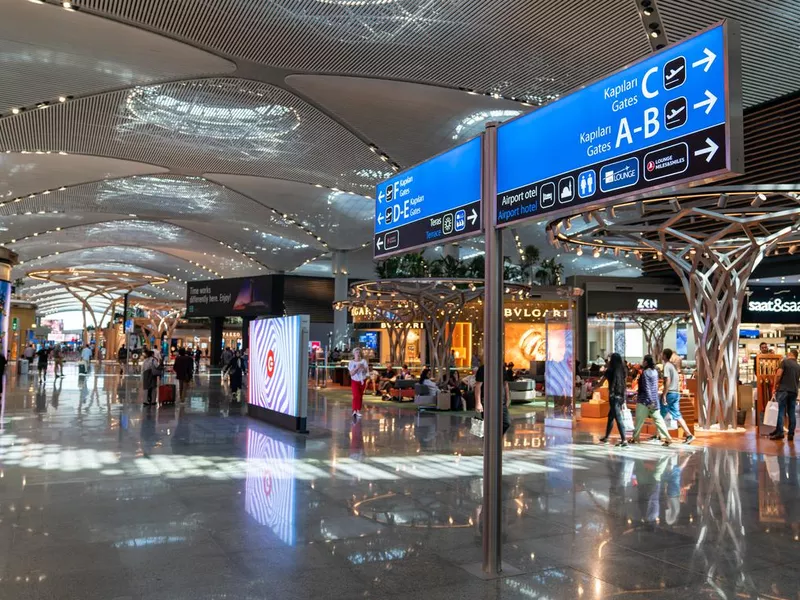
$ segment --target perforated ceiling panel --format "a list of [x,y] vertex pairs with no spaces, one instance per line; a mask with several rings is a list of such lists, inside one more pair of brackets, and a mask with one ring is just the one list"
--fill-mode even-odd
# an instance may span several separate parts
[[248,262],[243,256],[207,237],[168,223],[142,220],[118,220],[74,227],[17,242],[9,246],[20,255],[20,259],[26,264],[40,256],[97,246],[117,245],[123,242],[128,245],[161,251],[191,260],[222,276],[233,276],[244,275],[259,272],[258,264]]
[[[98,214],[106,213],[110,219],[134,215],[138,218],[169,219],[183,219],[183,225],[196,230],[205,226],[204,232],[212,238],[230,245],[263,242],[261,238],[255,239],[256,230],[273,235],[276,244],[287,246],[304,245],[322,248],[318,241],[306,230],[254,200],[201,177],[149,175],[93,182],[39,194],[0,206],[0,214],[49,214],[56,210],[67,219],[75,215],[88,213],[94,221]],[[230,226],[226,229],[217,229],[220,217],[224,216],[224,223]],[[252,226],[253,234],[244,233],[243,226]],[[267,185],[269,180],[253,178]],[[236,227],[235,232],[230,231],[230,227]]]
[[208,277],[208,272],[172,252],[160,251],[134,246],[99,246],[71,251],[59,251],[59,254],[50,254],[38,260],[30,260],[13,270],[12,278],[20,277],[33,268],[52,269],[101,264],[113,264],[124,270],[128,267],[155,272],[183,281]]
[[797,25],[800,20],[800,2],[784,0],[705,0],[701,3],[694,0],[659,0],[658,5],[670,42],[675,42],[725,18],[733,19],[740,24],[742,35],[742,81],[744,102],[745,106],[757,104],[797,90],[800,82],[800,56],[798,52]]
[[288,92],[266,84],[233,78],[217,78],[159,85],[95,96],[0,120],[0,149],[64,151],[136,160],[191,172],[224,172],[243,173],[303,181],[347,189],[356,178],[352,172],[365,168],[379,169],[386,166],[366,145],[340,125]]
[[141,163],[114,159],[80,155],[39,154],[23,153],[0,153],[0,201],[56,189],[62,186],[70,186],[80,183],[108,178],[114,178],[140,174],[165,172],[165,169]]
[[236,68],[233,63],[188,45],[132,27],[83,13],[65,10],[55,6],[17,0],[0,0],[0,72],[4,73],[0,92],[0,114],[7,113],[13,107],[30,106],[43,101],[58,101],[59,96],[75,96],[166,80],[232,72]]
[[269,65],[312,71],[384,77],[492,91],[537,102],[569,90],[648,53],[650,49],[632,0],[572,3],[561,0],[510,0],[490,2],[455,0],[219,0],[211,4],[191,0],[76,0],[76,5],[132,22],[236,56]]
[[375,201],[361,196],[344,193],[293,182],[235,175],[207,174],[207,177],[269,206],[297,221],[320,237],[333,249],[349,249],[357,247],[371,239]]
[[66,228],[103,222],[111,218],[124,218],[124,216],[114,215],[113,216],[82,213],[66,215],[61,213],[54,214],[50,213],[44,214],[35,213],[29,214],[20,214],[11,216],[0,216],[0,241],[12,248],[15,241],[31,236],[46,239],[50,232],[54,232],[59,228]]
[[257,220],[235,220],[227,219],[216,221],[192,221],[184,219],[172,219],[168,222],[208,235],[232,241],[230,245],[234,248],[266,265],[270,270],[281,271],[291,271],[307,260],[328,251],[317,242],[311,239],[303,240],[294,240],[276,235],[257,228]]
[[404,166],[413,165],[480,133],[488,120],[502,121],[522,113],[527,108],[521,104],[446,88],[380,79],[358,78],[321,75],[293,75],[286,78],[288,84],[327,109],[349,124]]

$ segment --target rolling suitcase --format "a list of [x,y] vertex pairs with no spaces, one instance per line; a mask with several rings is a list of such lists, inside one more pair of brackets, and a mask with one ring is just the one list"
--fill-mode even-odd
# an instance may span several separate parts
[[80,362],[79,365],[79,375],[85,375],[87,372],[86,365],[84,362]]
[[158,404],[174,404],[176,396],[176,384],[163,384],[158,387]]

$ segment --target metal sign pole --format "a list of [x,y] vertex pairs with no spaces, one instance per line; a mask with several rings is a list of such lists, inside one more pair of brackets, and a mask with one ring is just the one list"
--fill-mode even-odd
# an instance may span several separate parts
[[501,358],[502,349],[503,269],[502,230],[495,227],[497,187],[496,171],[497,123],[489,123],[484,134],[482,171],[483,224],[485,231],[484,361],[483,405],[484,409],[484,464],[482,516],[483,520],[483,571],[486,576],[499,576],[501,569],[502,511],[501,481],[502,477],[502,412],[503,406]]
[[127,376],[129,371],[129,361],[130,349],[128,346],[127,319],[129,308],[129,293],[124,294],[123,321],[123,343],[126,347],[125,366],[125,371],[124,375]]

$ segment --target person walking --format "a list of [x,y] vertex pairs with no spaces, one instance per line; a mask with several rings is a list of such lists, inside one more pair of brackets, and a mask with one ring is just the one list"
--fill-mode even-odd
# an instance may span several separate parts
[[239,350],[232,353],[232,358],[226,367],[229,377],[229,383],[232,396],[234,402],[240,402],[239,392],[242,388],[243,380],[243,368],[241,354]]
[[223,350],[221,356],[222,363],[223,369],[223,375],[224,375],[234,355],[230,348],[226,346]]
[[356,347],[353,351],[353,357],[348,364],[348,369],[351,380],[352,401],[353,419],[362,417],[361,412],[364,392],[366,387],[366,381],[369,375],[369,368],[368,363],[362,356],[361,348]]
[[659,409],[658,382],[659,377],[652,355],[646,355],[641,364],[642,372],[639,377],[638,396],[636,411],[636,422],[634,431],[630,443],[640,443],[640,433],[644,423],[648,417],[652,418],[656,426],[659,435],[664,441],[664,446],[670,446],[671,438]]
[[120,367],[120,374],[123,375],[125,374],[125,367],[127,360],[127,349],[125,344],[122,344],[117,353],[117,357],[118,363]]
[[798,382],[800,378],[800,363],[798,363],[798,351],[791,348],[783,360],[779,369],[775,374],[774,382],[775,398],[779,405],[779,409],[776,428],[768,438],[772,440],[784,440],[784,414],[788,413],[788,441],[793,441],[796,425],[796,415],[795,411],[798,394]]
[[23,356],[28,362],[30,368],[32,365],[36,353],[35,349],[32,343],[25,348],[23,352]]
[[147,406],[157,404],[153,397],[154,392],[157,388],[159,378],[162,373],[159,363],[154,357],[153,352],[149,350],[145,350],[145,359],[142,364],[142,375],[143,387],[146,391],[147,395],[147,400],[143,404]]
[[92,355],[92,349],[86,344],[81,351],[81,363],[83,367],[83,374],[88,374],[89,370],[89,367]]
[[37,353],[37,363],[38,377],[40,381],[46,381],[46,377],[48,362],[49,353],[48,349],[43,345]]
[[685,435],[685,443],[689,444],[695,439],[687,424],[683,418],[680,409],[679,375],[676,366],[672,360],[673,351],[668,348],[662,352],[663,366],[663,387],[664,395],[660,411],[662,416],[666,418],[667,414],[671,415],[672,419],[676,421],[684,431]]
[[7,363],[7,359],[4,354],[0,353],[0,393],[1,395],[4,389],[5,377],[5,371]]
[[615,421],[620,437],[620,442],[616,445],[624,447],[628,446],[626,435],[622,418],[622,411],[625,404],[626,392],[627,368],[620,354],[616,353],[612,353],[608,366],[600,381],[601,386],[604,380],[608,382],[609,392],[609,399],[610,405],[605,434],[599,441],[606,444]]
[[[474,389],[477,418],[483,419],[484,406],[483,405],[483,398],[485,371],[484,365],[480,364],[475,374],[475,384]],[[510,413],[508,409],[510,400],[510,391],[508,383],[505,379],[505,371],[501,371],[501,375],[504,379],[503,386],[503,395],[504,395],[502,407],[502,431],[504,435],[509,429],[511,425]]]
[[195,365],[195,373],[199,373],[200,368],[200,364],[202,355],[201,351],[198,346],[194,353]]
[[181,404],[185,403],[186,392],[191,382],[194,368],[194,362],[191,356],[187,354],[186,348],[181,347],[178,351],[178,355],[175,359],[173,367],[179,387],[179,398]]
[[54,378],[64,377],[63,372],[64,350],[61,344],[56,344],[52,352],[54,360]]

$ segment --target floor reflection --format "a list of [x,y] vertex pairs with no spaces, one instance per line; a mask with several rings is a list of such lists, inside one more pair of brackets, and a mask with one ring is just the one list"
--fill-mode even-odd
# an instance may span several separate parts
[[142,408],[141,379],[99,372],[81,378],[68,367],[66,378],[41,384],[26,377],[9,376],[0,408],[0,597],[40,597],[62,597],[66,588],[82,598],[163,597],[222,598],[279,597],[572,598],[797,598],[797,580],[791,567],[800,544],[798,465],[795,453],[777,456],[695,445],[608,447],[520,419],[505,441],[503,488],[503,557],[522,574],[494,582],[474,580],[460,566],[481,561],[482,441],[470,435],[468,419],[453,414],[422,414],[402,408],[369,406],[354,424],[347,407],[318,395],[311,402],[310,435],[298,436],[246,418],[240,406],[230,404],[225,382],[218,377],[200,374],[184,407]]

